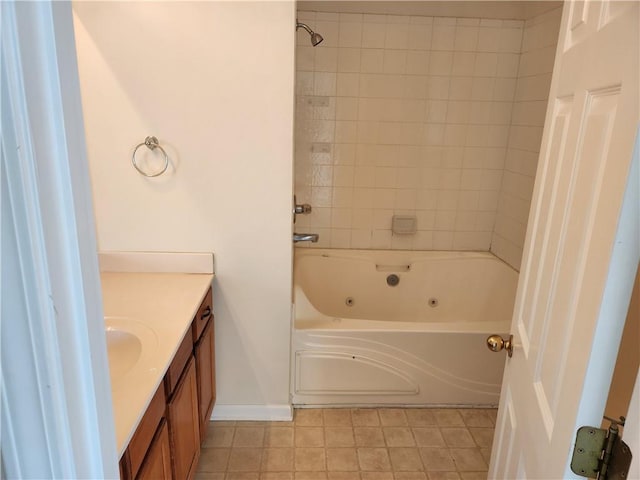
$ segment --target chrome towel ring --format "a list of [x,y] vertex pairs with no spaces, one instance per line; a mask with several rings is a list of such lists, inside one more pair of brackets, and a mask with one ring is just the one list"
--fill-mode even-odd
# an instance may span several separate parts
[[[167,170],[169,163],[168,155],[164,149],[160,145],[157,138],[154,136],[147,136],[144,142],[137,145],[134,149],[132,156],[132,163],[135,169],[141,174],[147,177],[156,177],[162,174]],[[150,174],[141,169],[138,165],[136,159],[136,153],[141,146],[146,145],[151,151],[155,150],[156,148],[160,150],[164,157],[164,164],[163,168],[159,171],[155,173]]]

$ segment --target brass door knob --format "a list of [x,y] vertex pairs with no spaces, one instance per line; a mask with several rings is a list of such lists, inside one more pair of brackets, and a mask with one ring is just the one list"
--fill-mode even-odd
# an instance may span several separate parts
[[500,335],[491,335],[486,339],[487,346],[491,351],[496,352],[506,349],[508,356],[512,358],[513,352],[513,335],[510,335],[508,339],[504,340]]

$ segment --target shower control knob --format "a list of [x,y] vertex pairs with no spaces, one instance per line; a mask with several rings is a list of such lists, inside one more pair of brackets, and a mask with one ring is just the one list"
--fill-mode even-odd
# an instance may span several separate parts
[[496,352],[506,349],[508,356],[512,358],[513,352],[513,335],[510,335],[508,339],[504,340],[500,335],[494,335],[489,336],[486,340],[487,346],[491,351]]

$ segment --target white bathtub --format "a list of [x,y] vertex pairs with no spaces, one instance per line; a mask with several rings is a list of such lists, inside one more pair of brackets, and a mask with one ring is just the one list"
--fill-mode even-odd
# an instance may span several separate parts
[[[505,334],[509,331],[518,275],[516,271],[490,253],[296,249],[294,273],[294,311],[292,392],[294,405],[319,405],[494,405],[498,403],[503,370],[506,355],[493,353],[486,348],[485,338],[492,333]],[[388,275],[396,275],[400,281],[395,287],[387,283]]]

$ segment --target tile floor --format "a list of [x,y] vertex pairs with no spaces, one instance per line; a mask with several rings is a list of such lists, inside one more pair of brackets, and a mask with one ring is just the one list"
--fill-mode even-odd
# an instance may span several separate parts
[[458,479],[467,480],[486,479],[497,410],[485,409],[372,408],[368,409],[297,409],[292,422],[211,422],[203,446],[195,480],[451,480]]

